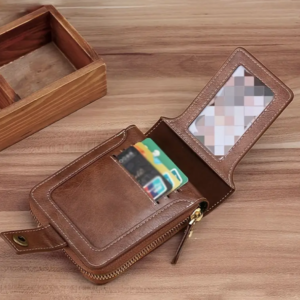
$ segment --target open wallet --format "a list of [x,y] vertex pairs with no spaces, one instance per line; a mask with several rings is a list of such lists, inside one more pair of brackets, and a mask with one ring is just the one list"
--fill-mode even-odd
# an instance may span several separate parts
[[[238,163],[247,152],[279,115],[293,98],[292,91],[243,48],[237,48],[216,74],[186,110],[179,116],[174,119],[163,117],[145,134],[133,125],[121,131],[54,174],[33,188],[30,194],[30,205],[32,213],[39,226],[35,229],[4,232],[0,235],[19,255],[43,251],[63,250],[67,256],[87,279],[98,284],[104,284],[114,279],[139,260],[155,249],[179,231],[183,229],[183,236],[172,262],[175,264],[183,247],[194,226],[204,215],[209,213],[234,192],[233,172]],[[127,149],[148,138],[155,142],[160,148],[188,178],[188,182],[179,188],[163,195],[157,200],[148,193],[125,166],[124,159],[130,159],[134,152],[119,157]],[[193,247],[192,243],[188,243],[188,247]]]

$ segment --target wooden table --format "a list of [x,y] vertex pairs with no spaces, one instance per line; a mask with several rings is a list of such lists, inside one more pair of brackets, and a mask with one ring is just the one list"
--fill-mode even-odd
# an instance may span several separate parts
[[[105,286],[96,286],[86,281],[59,250],[55,253],[16,256],[4,242],[0,240],[0,299],[167,299],[177,300],[188,299],[263,299],[300,299],[300,56],[300,42],[299,1],[217,0],[213,1],[145,0],[76,1],[57,0],[52,2],[103,57],[108,67],[108,95],[101,99],[0,153],[0,231],[32,227],[36,226],[29,214],[28,193],[34,185],[113,134],[133,123],[146,131],[161,115],[173,117],[181,113],[215,73],[226,58],[238,46],[244,46],[286,83],[295,92],[295,99],[243,160],[235,172],[237,192],[198,225],[176,266],[171,265],[170,261],[180,238],[178,235],[137,264],[115,281]],[[21,0],[0,4],[0,25],[16,18],[25,6]]]

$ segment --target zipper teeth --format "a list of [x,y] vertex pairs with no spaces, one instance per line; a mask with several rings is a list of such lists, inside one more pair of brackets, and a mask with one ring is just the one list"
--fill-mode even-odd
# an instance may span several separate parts
[[[158,246],[168,237],[177,232],[175,231],[179,231],[183,224],[187,222],[189,219],[189,217],[185,218],[185,219],[162,235],[152,242],[124,264],[112,272],[100,275],[97,275],[89,272],[84,269],[74,261],[64,249],[62,249],[65,254],[71,261],[80,271],[82,273],[95,280],[102,281],[112,279],[116,277],[122,273],[135,263],[154,249]],[[41,224],[38,220],[30,208],[30,212],[34,219],[38,225],[39,226],[41,226]]]
[[64,249],[63,250],[66,255],[77,267],[82,273],[95,280],[102,281],[112,279],[116,277],[122,273],[139,260],[160,244],[169,236],[175,233],[182,227],[182,225],[188,221],[189,217],[188,217],[162,235],[158,238],[152,242],[124,264],[115,270],[109,273],[98,275],[91,273],[87,271],[80,266],[68,255]]

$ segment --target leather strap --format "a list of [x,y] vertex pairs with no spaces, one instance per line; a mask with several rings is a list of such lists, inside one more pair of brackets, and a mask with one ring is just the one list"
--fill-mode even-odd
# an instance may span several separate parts
[[174,257],[171,263],[174,264],[176,264],[178,260],[182,249],[185,243],[189,236],[192,226],[188,225],[184,231],[184,233],[179,245],[176,252]]
[[1,233],[1,237],[15,250],[17,254],[24,254],[37,252],[52,251],[60,249],[67,247],[67,244],[62,238],[54,229],[49,223],[48,225],[39,227],[34,229],[23,230],[17,231],[10,231]]

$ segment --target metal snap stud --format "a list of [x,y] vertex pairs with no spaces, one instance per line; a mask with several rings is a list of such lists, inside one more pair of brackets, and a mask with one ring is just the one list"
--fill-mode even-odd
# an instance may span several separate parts
[[15,234],[14,236],[13,234],[13,241],[17,244],[23,247],[28,247],[28,243],[25,237],[20,235]]

